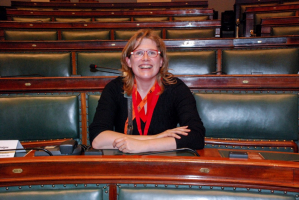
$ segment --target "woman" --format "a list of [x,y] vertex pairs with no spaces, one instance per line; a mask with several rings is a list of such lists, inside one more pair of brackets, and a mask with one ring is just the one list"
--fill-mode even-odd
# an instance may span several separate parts
[[[194,97],[187,86],[179,79],[174,77],[168,70],[168,61],[166,53],[166,47],[162,39],[149,30],[140,30],[131,38],[123,49],[121,58],[122,70],[124,75],[113,80],[107,84],[101,95],[94,119],[89,129],[90,139],[93,148],[98,149],[107,149],[116,148],[125,153],[135,153],[151,151],[159,151],[170,150],[178,148],[183,148],[202,149],[204,146],[204,141],[205,129],[198,114]],[[133,128],[132,135],[127,135],[128,119],[127,97],[132,96],[133,108]]]

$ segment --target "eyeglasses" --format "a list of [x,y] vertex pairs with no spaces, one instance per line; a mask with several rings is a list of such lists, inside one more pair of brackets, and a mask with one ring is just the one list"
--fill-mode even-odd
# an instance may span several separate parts
[[157,57],[160,53],[160,51],[156,50],[147,50],[147,51],[140,49],[136,50],[135,50],[131,52],[131,55],[134,55],[135,58],[140,58],[144,56],[145,52],[147,53],[148,57],[153,58]]

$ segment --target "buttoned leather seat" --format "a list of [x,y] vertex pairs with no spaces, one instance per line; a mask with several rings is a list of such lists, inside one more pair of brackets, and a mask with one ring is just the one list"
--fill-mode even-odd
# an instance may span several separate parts
[[58,36],[57,31],[53,30],[31,30],[4,30],[4,36],[5,40],[17,40],[15,41],[22,40],[57,40],[58,38]]
[[13,53],[12,51],[8,53],[0,53],[0,76],[4,77],[7,76],[32,76],[59,77],[67,77],[71,76],[72,72],[71,53],[67,52],[67,53],[61,52],[63,53],[48,53],[28,52],[21,53],[17,52]]
[[299,50],[296,48],[285,48],[283,49],[255,49],[233,50],[223,50],[222,55],[222,71],[226,74],[232,75],[235,74],[297,74],[299,70]]
[[70,95],[56,94],[47,94],[49,95],[41,94],[28,94],[24,95],[2,95],[0,98],[0,132],[2,133],[0,136],[0,140],[9,140],[32,141],[50,140],[70,138],[80,141],[81,140],[80,131],[80,108],[79,95],[74,94]]

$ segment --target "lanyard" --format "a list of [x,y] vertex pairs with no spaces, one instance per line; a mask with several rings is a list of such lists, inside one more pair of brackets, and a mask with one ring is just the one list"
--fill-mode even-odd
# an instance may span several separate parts
[[[148,93],[145,97],[145,98],[141,100],[139,104],[137,106],[137,97],[138,93],[136,83],[134,85],[132,93],[133,109],[133,114],[132,119],[135,119],[136,117],[136,120],[138,131],[140,135],[147,135],[148,131],[151,121],[153,113],[155,107],[159,97],[158,93],[159,93],[161,89],[157,82],[152,87]],[[144,130],[144,133],[142,133],[141,126],[140,115],[140,111],[142,110],[146,103],[148,103],[147,106],[148,107],[146,117],[146,122]],[[127,130],[128,120],[127,118],[125,125],[125,134],[127,134]],[[152,101],[150,102],[148,102],[148,96],[151,95],[152,95]]]

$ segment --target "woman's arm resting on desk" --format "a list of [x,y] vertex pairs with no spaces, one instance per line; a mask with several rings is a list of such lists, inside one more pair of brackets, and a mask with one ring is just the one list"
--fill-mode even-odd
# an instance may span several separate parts
[[178,127],[176,128],[167,130],[159,134],[155,135],[144,136],[136,135],[126,135],[112,131],[104,131],[95,138],[92,143],[93,148],[100,149],[105,149],[117,148],[121,151],[128,153],[135,153],[151,151],[160,151],[167,150],[176,149],[176,142],[174,138],[181,139],[180,135],[187,135],[190,130],[185,127]]

